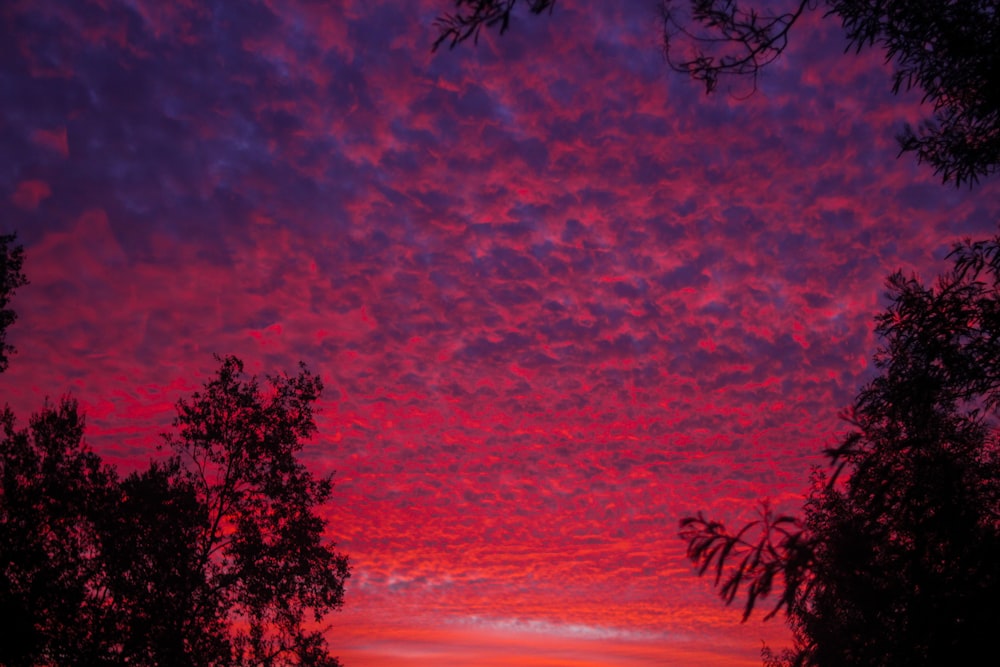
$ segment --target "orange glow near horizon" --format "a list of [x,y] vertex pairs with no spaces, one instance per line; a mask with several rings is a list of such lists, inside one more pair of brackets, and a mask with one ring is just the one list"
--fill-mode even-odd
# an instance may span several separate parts
[[339,648],[337,654],[345,663],[373,667],[393,665],[440,665],[444,667],[458,667],[464,665],[536,667],[639,667],[672,664],[706,667],[716,665],[760,665],[759,655],[732,641],[712,644],[689,637],[675,637],[648,632],[620,630],[616,631],[580,625],[564,625],[535,622],[490,621],[477,618],[465,618],[434,628],[423,625],[380,626],[376,633],[348,629],[356,626],[335,624],[330,638]]

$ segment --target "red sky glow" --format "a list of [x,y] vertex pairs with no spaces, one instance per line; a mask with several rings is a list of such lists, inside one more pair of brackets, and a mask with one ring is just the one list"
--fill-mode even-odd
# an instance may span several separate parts
[[212,353],[239,355],[253,373],[293,372],[300,359],[325,380],[319,436],[303,453],[316,472],[336,472],[329,534],[353,562],[343,611],[330,617],[330,645],[348,667],[419,666],[609,667],[758,665],[761,639],[779,648],[789,637],[780,620],[739,622],[740,610],[725,607],[685,559],[677,520],[699,510],[734,523],[750,515],[759,497],[795,511],[822,450],[845,429],[836,417],[868,376],[885,277],[898,267],[932,279],[955,240],[994,234],[1000,210],[1000,182],[955,190],[908,156],[897,159],[896,132],[928,112],[915,92],[892,96],[882,53],[847,54],[838,23],[815,10],[793,31],[790,51],[761,76],[758,93],[742,101],[739,86],[707,97],[697,84],[668,72],[659,50],[655,0],[557,3],[552,16],[517,15],[508,34],[432,54],[433,19],[452,5],[444,0],[253,0],[13,0],[0,6],[0,232],[18,232],[29,282],[12,302],[20,317],[7,336],[18,352],[0,379],[1,394],[23,420],[47,398],[70,393],[86,408],[90,445],[126,469],[148,462],[179,398],[198,388],[217,366]]

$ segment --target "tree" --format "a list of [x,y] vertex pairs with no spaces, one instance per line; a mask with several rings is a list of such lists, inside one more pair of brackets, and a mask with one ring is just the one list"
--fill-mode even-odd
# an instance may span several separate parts
[[16,234],[0,235],[0,372],[5,371],[9,363],[8,355],[14,352],[14,348],[6,342],[6,330],[17,320],[16,312],[7,307],[16,289],[27,284],[27,280],[22,270],[24,256],[22,246],[14,244],[16,240]]
[[179,401],[175,435],[166,435],[166,443],[175,453],[176,461],[206,515],[206,526],[195,539],[196,563],[207,585],[206,599],[213,604],[196,606],[198,613],[226,623],[231,631],[228,650],[236,664],[293,665],[336,665],[340,663],[327,655],[321,631],[308,629],[305,623],[320,621],[324,614],[343,605],[344,582],[349,576],[348,560],[322,539],[325,522],[316,510],[329,499],[332,487],[330,478],[316,479],[296,457],[304,442],[316,432],[312,406],[322,390],[322,382],[302,367],[298,376],[268,377],[268,393],[263,392],[255,377],[244,378],[242,361],[230,356],[222,360],[218,375],[188,401]]
[[81,664],[85,655],[91,655],[95,638],[88,621],[96,609],[91,585],[98,573],[95,557],[100,542],[92,518],[99,512],[114,484],[114,475],[83,442],[84,422],[74,401],[65,399],[56,406],[47,405],[31,418],[28,429],[17,430],[13,413],[7,407],[0,418],[4,432],[0,444],[0,568],[0,617],[4,618],[4,640],[0,642],[0,664],[14,667],[41,664]]
[[162,462],[153,462],[148,469],[129,475],[116,486],[116,493],[94,520],[101,540],[100,577],[95,583],[95,591],[102,601],[102,615],[91,622],[96,625],[95,634],[111,638],[103,644],[105,656],[111,656],[113,664],[166,665],[186,666],[230,663],[228,630],[220,593],[208,578],[199,550],[200,541],[208,529],[208,515],[194,488],[175,458]]
[[726,603],[745,594],[744,620],[773,589],[781,591],[769,617],[783,608],[793,631],[796,647],[783,655],[765,654],[768,665],[917,665],[970,664],[990,652],[1000,586],[1000,441],[997,429],[1000,379],[1000,239],[960,245],[953,252],[954,267],[932,287],[898,273],[889,278],[891,306],[876,321],[883,343],[875,359],[880,374],[861,390],[848,416],[853,429],[840,445],[827,451],[829,468],[815,471],[803,518],[782,517],[755,523],[735,534],[699,515],[681,521],[681,535],[688,543],[688,554],[702,573],[711,571]]
[[[751,92],[756,89],[760,71],[780,57],[789,44],[789,32],[807,11],[825,4],[826,16],[839,17],[852,50],[878,45],[895,68],[892,81],[893,92],[918,88],[933,108],[933,114],[915,128],[905,125],[898,138],[902,152],[914,152],[920,162],[928,162],[945,182],[970,183],[996,172],[1000,163],[1000,8],[995,0],[964,0],[960,3],[925,0],[787,0],[777,3],[740,3],[735,0],[660,0],[663,49],[670,67],[703,83],[710,94],[723,79],[749,79]],[[455,0],[456,12],[438,18],[439,36],[433,48],[447,42],[451,48],[471,37],[476,41],[482,28],[499,25],[501,34],[507,30],[517,0]],[[528,0],[528,7],[537,14],[553,8],[554,0]]]
[[326,613],[342,606],[349,561],[324,539],[326,523],[318,511],[331,495],[330,478],[316,479],[297,458],[304,442],[316,432],[312,409],[323,384],[303,367],[297,376],[268,377],[266,388],[244,373],[240,360],[226,356],[216,376],[188,400],[179,401],[174,433],[163,437],[172,455],[122,479],[83,442],[84,423],[73,400],[65,399],[56,407],[47,406],[20,431],[9,408],[0,416],[3,432],[0,451],[0,613],[8,620],[0,647],[0,664],[7,665],[284,665],[337,666],[317,625]]

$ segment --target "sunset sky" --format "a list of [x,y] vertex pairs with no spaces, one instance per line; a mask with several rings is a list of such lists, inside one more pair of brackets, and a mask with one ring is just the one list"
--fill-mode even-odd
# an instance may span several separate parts
[[20,317],[7,336],[19,351],[0,380],[0,396],[22,417],[68,392],[87,410],[89,444],[124,470],[148,463],[179,399],[199,387],[217,366],[212,353],[239,355],[253,373],[293,372],[300,359],[325,380],[319,436],[303,453],[316,473],[337,472],[328,533],[353,562],[344,609],[329,618],[331,650],[349,667],[612,667],[759,665],[761,639],[780,647],[788,638],[781,620],[740,622],[686,562],[677,520],[699,510],[734,523],[751,516],[758,497],[792,511],[800,505],[811,467],[845,427],[837,416],[871,372],[873,316],[884,306],[884,278],[897,267],[933,279],[954,240],[994,234],[1000,215],[1000,181],[958,190],[899,152],[894,134],[926,113],[916,92],[894,96],[881,52],[847,53],[838,22],[815,11],[793,30],[791,47],[745,101],[741,84],[707,97],[700,85],[668,71],[660,52],[656,0],[558,2],[551,17],[517,14],[508,33],[432,54],[435,16],[452,8],[450,0],[183,0],[10,0],[0,10],[0,232],[18,232],[29,281],[12,303]]

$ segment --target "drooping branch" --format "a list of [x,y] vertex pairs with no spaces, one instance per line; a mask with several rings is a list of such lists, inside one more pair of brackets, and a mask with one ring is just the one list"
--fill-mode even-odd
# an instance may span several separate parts
[[758,519],[750,522],[735,533],[730,533],[722,522],[708,520],[701,514],[683,519],[680,523],[680,537],[687,542],[687,556],[698,568],[699,577],[710,570],[715,571],[714,584],[725,603],[730,605],[742,591],[746,597],[742,620],[746,621],[752,613],[758,601],[769,596],[776,585],[781,584],[783,588],[774,607],[764,618],[770,619],[782,609],[790,610],[807,579],[811,557],[811,544],[798,519],[789,515],[775,516],[765,501],[760,507]]
[[662,22],[663,51],[668,64],[674,70],[704,83],[707,93],[714,91],[722,77],[750,77],[755,91],[760,70],[779,57],[788,45],[788,32],[808,7],[813,6],[815,0],[800,0],[791,11],[776,13],[763,12],[753,7],[747,8],[732,0],[661,0],[660,7]]
[[[437,50],[445,41],[451,49],[471,37],[474,43],[478,42],[479,34],[483,27],[491,28],[499,25],[499,33],[503,34],[509,28],[511,13],[519,0],[455,0],[456,12],[449,14],[444,14],[434,22],[440,34],[433,44],[432,50]],[[526,0],[531,13],[540,14],[547,10],[551,12],[555,4],[555,0]]]

